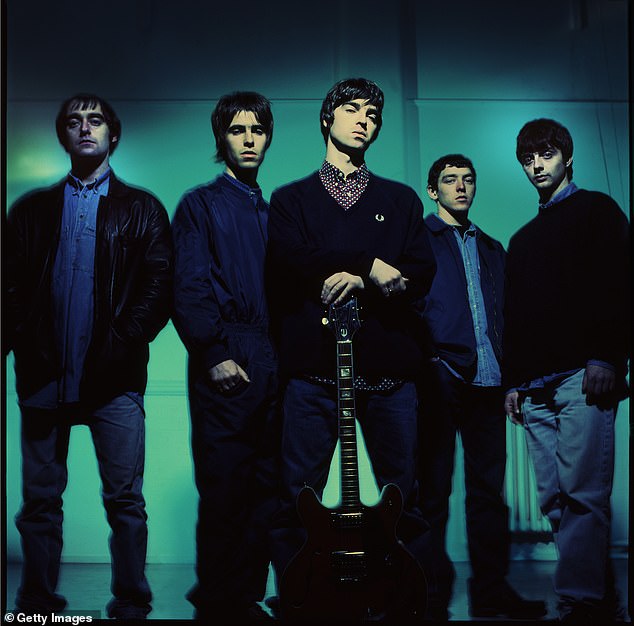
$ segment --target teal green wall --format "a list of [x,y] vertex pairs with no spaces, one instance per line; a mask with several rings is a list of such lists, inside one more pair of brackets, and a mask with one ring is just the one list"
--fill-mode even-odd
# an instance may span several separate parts
[[[361,5],[348,0],[326,4],[310,0],[301,3],[244,1],[222,5],[192,0],[111,0],[105,13],[86,14],[85,2],[7,0],[6,204],[29,189],[55,182],[67,172],[68,160],[56,140],[53,123],[60,100],[79,90],[94,90],[112,101],[123,122],[122,142],[112,160],[113,169],[125,180],[153,191],[172,214],[182,192],[218,174],[208,116],[220,95],[235,89],[259,89],[273,101],[275,135],[259,179],[266,197],[277,187],[318,167],[325,151],[317,117],[323,96],[336,79],[361,74],[377,80],[386,93],[384,127],[368,154],[368,164],[375,173],[407,182],[418,190],[427,211],[431,208],[424,191],[427,168],[439,154],[457,151],[471,156],[478,170],[478,190],[471,217],[505,244],[513,232],[536,213],[536,197],[514,157],[514,138],[525,120],[549,115],[569,126],[575,140],[575,182],[611,194],[629,213],[630,195],[626,9],[625,0],[593,0],[550,3],[545,21],[542,12],[502,0],[443,3],[368,0]],[[147,398],[147,453],[145,488],[150,528],[148,558],[149,562],[193,562],[196,507],[189,442],[189,421],[185,391],[185,352],[170,323],[152,345]],[[74,428],[69,458],[69,485],[64,498],[66,561],[107,561],[107,526],[100,501],[100,489],[92,443],[85,427]],[[20,501],[19,418],[15,398],[11,356],[7,361],[6,472],[7,558],[20,559],[19,540],[12,521]],[[613,500],[613,543],[620,547],[628,544],[629,436],[628,403],[622,404],[617,421],[617,467]],[[448,536],[450,554],[457,559],[466,559],[462,467],[458,461]],[[372,477],[364,459],[362,494],[368,502],[377,496]],[[336,500],[336,470],[327,489],[326,502]],[[88,18],[88,36],[79,41],[80,20]]]

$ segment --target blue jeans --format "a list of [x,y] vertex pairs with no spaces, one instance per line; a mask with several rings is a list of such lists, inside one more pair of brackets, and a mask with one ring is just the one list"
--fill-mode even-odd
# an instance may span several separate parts
[[144,412],[141,398],[134,394],[124,394],[99,407],[90,409],[76,405],[67,405],[55,410],[22,407],[22,430],[21,435],[23,486],[23,505],[15,520],[22,539],[23,555],[22,581],[17,593],[16,604],[22,611],[45,613],[62,610],[66,604],[65,598],[56,593],[62,549],[62,496],[67,483],[67,459],[70,431],[73,424],[82,423],[89,426],[95,448],[102,485],[103,502],[111,529],[110,546],[112,561],[112,600],[108,606],[108,616],[113,617],[144,617],[150,610],[151,592],[144,573],[147,542],[147,518],[142,490],[145,444]]
[[576,603],[599,604],[609,593],[609,534],[611,521],[610,498],[612,488],[614,467],[614,423],[616,407],[602,408],[588,405],[581,389],[584,369],[556,384],[528,391],[523,401],[524,424],[529,451],[534,464],[540,507],[551,523],[559,556],[554,578],[554,588],[560,599],[560,612],[564,614]]
[[[338,440],[337,401],[337,388],[292,378],[287,385],[283,399],[282,472],[282,486],[281,501],[272,532],[273,563],[279,580],[290,559],[300,550],[306,536],[296,511],[297,495],[305,485],[312,487],[320,498],[326,485],[331,461]],[[428,527],[418,507],[418,486],[416,474],[417,424],[417,397],[414,383],[404,383],[400,388],[387,392],[356,392],[356,415],[362,430],[368,455],[379,490],[389,483],[394,483],[400,488],[404,501],[404,509],[396,533],[422,564],[428,548],[425,544]]]

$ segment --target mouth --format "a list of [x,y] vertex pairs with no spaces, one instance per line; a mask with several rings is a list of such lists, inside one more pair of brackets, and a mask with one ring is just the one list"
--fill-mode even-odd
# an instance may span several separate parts
[[535,182],[542,183],[540,182],[545,182],[548,178],[548,176],[546,175],[538,175],[534,177]]
[[246,151],[241,153],[241,156],[245,158],[253,158],[257,157],[257,153],[255,152],[250,151]]
[[458,196],[456,199],[456,201],[461,202],[465,202],[467,201],[467,197],[465,196]]

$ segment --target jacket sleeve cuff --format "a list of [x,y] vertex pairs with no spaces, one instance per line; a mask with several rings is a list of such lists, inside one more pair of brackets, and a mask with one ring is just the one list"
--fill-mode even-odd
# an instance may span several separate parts
[[230,359],[231,357],[225,344],[221,343],[210,347],[205,352],[204,359],[207,370],[209,370],[220,363]]

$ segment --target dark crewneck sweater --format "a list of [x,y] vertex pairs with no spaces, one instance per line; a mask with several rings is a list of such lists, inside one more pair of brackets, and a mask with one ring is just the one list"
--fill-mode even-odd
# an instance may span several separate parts
[[[320,300],[321,287],[324,280],[336,272],[345,271],[363,277],[365,289],[357,293],[361,307],[362,326],[353,340],[356,374],[370,382],[385,377],[412,380],[420,363],[420,350],[414,339],[416,323],[412,302],[424,296],[431,284],[435,270],[435,261],[424,230],[422,205],[414,190],[405,185],[372,175],[366,189],[358,201],[347,210],[341,207],[324,188],[316,172],[307,177],[276,190],[272,195],[269,221],[270,289],[269,301],[274,329],[279,343],[281,371],[287,376],[333,376],[335,371],[335,338],[321,323],[325,309]],[[409,280],[406,293],[386,298],[370,280],[369,273],[375,257],[399,269]]]
[[518,231],[510,240],[506,265],[508,282],[504,310],[505,324],[503,355],[503,384],[505,388],[517,387],[537,378],[585,367],[588,360],[595,359],[610,363],[624,375],[629,346],[629,225],[625,215],[611,198],[603,193],[579,190],[560,202],[541,210],[539,214]]

